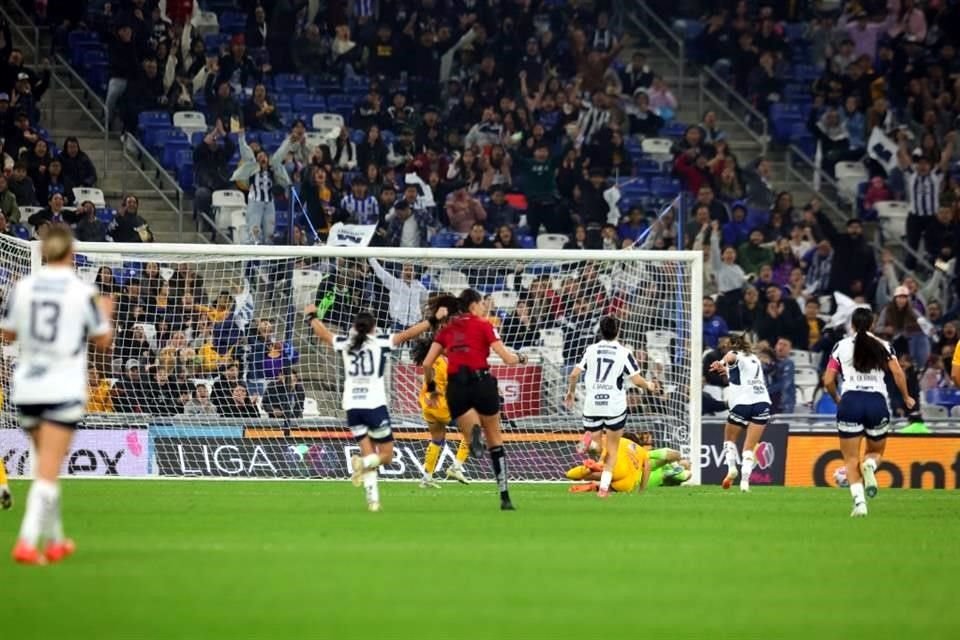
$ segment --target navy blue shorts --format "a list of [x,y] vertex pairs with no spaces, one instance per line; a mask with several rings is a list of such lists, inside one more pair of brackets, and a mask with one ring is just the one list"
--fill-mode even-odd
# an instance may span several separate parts
[[44,421],[58,424],[68,428],[75,429],[85,416],[85,403],[80,400],[49,404],[20,404],[16,406],[21,427],[26,430],[32,430]]
[[889,430],[890,416],[886,397],[881,392],[857,391],[850,391],[843,394],[837,412],[837,426],[840,438],[858,437],[864,435],[871,440],[880,440],[885,439]]
[[373,409],[353,409],[347,410],[347,423],[355,439],[359,441],[366,437],[378,443],[393,442],[391,422],[386,406],[381,406]]
[[762,402],[746,405],[736,405],[730,409],[727,419],[729,423],[745,428],[750,424],[764,426],[769,422],[771,406],[770,403]]

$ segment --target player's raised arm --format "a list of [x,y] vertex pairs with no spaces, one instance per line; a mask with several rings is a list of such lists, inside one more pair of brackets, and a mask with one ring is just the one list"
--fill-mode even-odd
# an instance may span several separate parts
[[315,336],[322,342],[327,344],[332,347],[334,343],[334,335],[317,316],[317,308],[315,304],[311,304],[306,306],[304,310],[306,323],[312,330]]
[[447,318],[449,311],[445,306],[440,306],[434,313],[432,319],[424,320],[391,337],[393,346],[398,346],[406,342],[414,339],[431,329],[438,323]]

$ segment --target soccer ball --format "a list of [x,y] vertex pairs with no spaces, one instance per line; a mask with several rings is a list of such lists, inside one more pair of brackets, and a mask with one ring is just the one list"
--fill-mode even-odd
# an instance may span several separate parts
[[835,470],[833,474],[833,478],[837,486],[841,488],[845,488],[849,486],[846,469],[845,466],[840,466]]

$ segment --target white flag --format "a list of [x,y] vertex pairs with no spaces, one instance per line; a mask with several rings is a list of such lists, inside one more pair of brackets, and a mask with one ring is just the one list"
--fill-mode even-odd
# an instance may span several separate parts
[[368,246],[376,231],[376,225],[349,225],[341,223],[336,223],[330,227],[327,243],[328,246]]
[[897,161],[898,145],[890,138],[878,127],[874,127],[870,135],[868,143],[868,152],[869,156],[881,164],[888,174],[897,166]]

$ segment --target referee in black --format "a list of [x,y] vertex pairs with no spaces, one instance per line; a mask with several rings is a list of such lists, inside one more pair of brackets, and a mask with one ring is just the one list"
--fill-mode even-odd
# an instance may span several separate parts
[[425,386],[432,393],[429,402],[436,402],[437,396],[433,379],[433,364],[442,351],[446,353],[448,369],[448,380],[446,396],[451,415],[457,422],[462,434],[467,437],[476,422],[470,416],[475,410],[485,434],[492,466],[500,492],[501,510],[514,510],[508,491],[507,472],[501,429],[500,400],[497,380],[491,373],[487,362],[491,348],[507,365],[524,364],[528,361],[525,355],[510,352],[503,344],[487,317],[482,296],[476,290],[466,289],[459,297],[461,314],[453,318],[435,336],[429,352],[423,362]]

